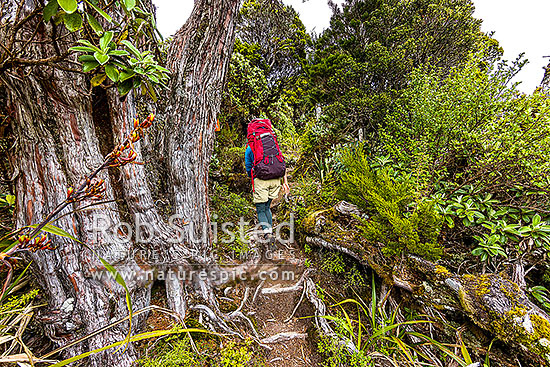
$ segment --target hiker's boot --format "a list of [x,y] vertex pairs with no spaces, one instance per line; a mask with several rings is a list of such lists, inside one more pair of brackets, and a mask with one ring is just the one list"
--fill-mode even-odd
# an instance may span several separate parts
[[277,251],[277,246],[275,236],[272,234],[267,234],[267,248],[271,251],[273,252]]

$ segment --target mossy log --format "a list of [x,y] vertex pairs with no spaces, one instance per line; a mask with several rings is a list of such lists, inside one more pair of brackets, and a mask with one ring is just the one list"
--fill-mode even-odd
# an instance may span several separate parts
[[444,267],[416,256],[405,254],[401,257],[388,257],[383,254],[383,244],[367,243],[362,237],[357,225],[357,216],[364,216],[358,208],[348,203],[342,202],[333,208],[314,212],[302,221],[301,229],[307,243],[347,254],[365,266],[372,268],[386,284],[406,290],[421,307],[444,311],[459,312],[468,316],[477,326],[493,335],[506,344],[512,346],[523,354],[531,366],[550,365],[550,316],[532,302],[518,285],[498,274],[468,275],[453,274]]

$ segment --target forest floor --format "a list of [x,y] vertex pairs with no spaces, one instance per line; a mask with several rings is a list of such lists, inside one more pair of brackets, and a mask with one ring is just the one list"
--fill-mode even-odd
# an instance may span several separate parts
[[[255,344],[254,353],[266,366],[281,367],[318,366],[322,363],[322,358],[317,349],[317,332],[313,323],[314,310],[304,295],[304,286],[299,283],[307,271],[305,254],[295,241],[288,244],[277,244],[275,249],[267,250],[263,258],[248,275],[247,279],[234,282],[219,290],[220,310],[229,313],[242,305],[241,312],[252,320],[260,338],[261,345]],[[170,328],[174,321],[169,315],[153,312],[146,321],[148,330],[163,329]],[[166,297],[162,284],[153,287],[152,304],[166,308]],[[249,327],[242,324],[238,324],[244,335],[253,335]],[[261,245],[252,239],[250,248],[254,251]],[[232,266],[239,266],[240,262],[235,262]]]

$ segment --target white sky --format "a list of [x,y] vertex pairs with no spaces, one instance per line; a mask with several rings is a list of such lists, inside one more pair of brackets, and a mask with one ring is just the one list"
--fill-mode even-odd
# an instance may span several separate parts
[[[476,7],[475,16],[484,20],[481,29],[486,32],[495,31],[494,36],[505,50],[505,59],[514,60],[520,52],[524,52],[529,62],[514,80],[522,82],[519,87],[523,92],[530,93],[539,85],[544,72],[542,68],[547,65],[550,60],[542,56],[550,56],[550,31],[548,31],[548,17],[550,13],[550,0],[524,0],[520,2],[516,0],[473,0]],[[152,0],[157,6],[157,24],[159,29],[164,36],[172,35],[185,21],[191,12],[194,0]],[[286,4],[292,5],[300,15],[302,21],[308,30],[320,33],[329,25],[331,12],[326,0],[282,0]],[[343,0],[336,0],[340,4]]]

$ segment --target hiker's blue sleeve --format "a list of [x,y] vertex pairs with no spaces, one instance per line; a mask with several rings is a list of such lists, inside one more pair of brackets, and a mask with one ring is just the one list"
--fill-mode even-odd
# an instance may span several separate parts
[[250,146],[247,146],[247,148],[245,152],[245,163],[246,171],[249,177],[251,176],[251,171],[253,166],[254,160],[254,155],[252,150]]

